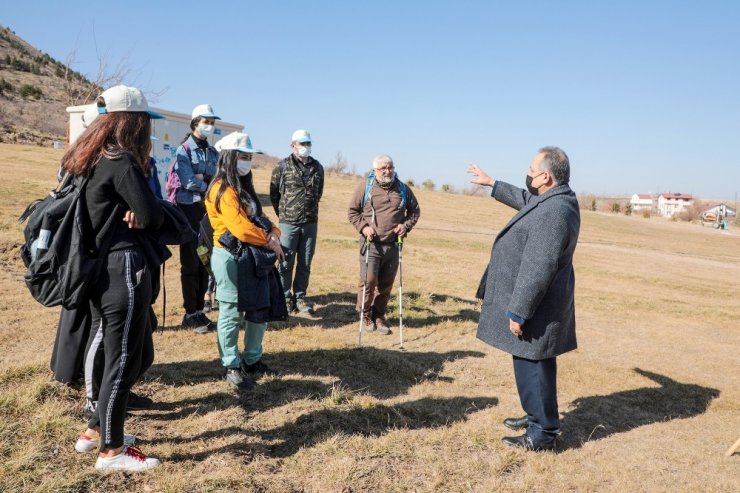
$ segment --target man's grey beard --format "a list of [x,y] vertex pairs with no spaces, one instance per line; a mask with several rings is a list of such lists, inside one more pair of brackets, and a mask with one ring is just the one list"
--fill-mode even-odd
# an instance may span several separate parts
[[376,179],[379,183],[383,185],[387,185],[391,183],[395,178],[395,172],[386,178],[376,174]]

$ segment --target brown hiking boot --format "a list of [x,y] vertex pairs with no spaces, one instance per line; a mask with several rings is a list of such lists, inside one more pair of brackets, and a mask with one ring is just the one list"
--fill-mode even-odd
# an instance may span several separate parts
[[368,332],[372,332],[376,330],[376,326],[374,321],[367,315],[362,318],[363,331]]
[[378,316],[375,321],[375,326],[378,333],[382,335],[390,335],[392,332],[386,321],[384,317]]

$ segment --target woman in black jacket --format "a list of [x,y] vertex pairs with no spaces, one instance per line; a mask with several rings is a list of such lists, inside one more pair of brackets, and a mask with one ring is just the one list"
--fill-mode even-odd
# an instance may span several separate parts
[[142,351],[152,293],[151,276],[142,247],[147,240],[145,232],[157,230],[163,222],[162,208],[148,187],[145,175],[149,161],[151,126],[150,118],[162,118],[150,110],[142,92],[134,87],[116,86],[107,90],[98,98],[97,105],[101,114],[64,155],[62,163],[65,172],[89,177],[85,194],[91,232],[91,247],[95,247],[93,239],[111,217],[119,223],[112,233],[109,251],[103,255],[101,272],[90,298],[92,329],[103,337],[104,357],[97,409],[88,423],[88,428],[80,437],[74,448],[81,453],[99,449],[95,469],[108,470],[141,471],[156,467],[160,462],[156,459],[147,457],[133,445],[135,437],[124,434],[124,423],[129,390],[138,377],[142,359]]

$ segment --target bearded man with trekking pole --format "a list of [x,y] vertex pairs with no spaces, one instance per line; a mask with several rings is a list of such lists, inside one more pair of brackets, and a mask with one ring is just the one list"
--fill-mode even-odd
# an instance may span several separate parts
[[386,319],[387,307],[393,285],[399,266],[399,256],[403,239],[418,222],[420,215],[420,208],[411,188],[400,181],[396,175],[393,160],[388,155],[378,155],[373,161],[373,170],[369,173],[366,182],[357,187],[350,202],[348,216],[350,222],[360,234],[360,276],[356,308],[360,315],[360,347],[362,330],[375,331],[387,336],[392,333]]

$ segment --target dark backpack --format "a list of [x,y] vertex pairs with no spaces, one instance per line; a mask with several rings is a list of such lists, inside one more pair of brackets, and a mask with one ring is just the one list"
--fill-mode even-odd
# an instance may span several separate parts
[[[176,171],[177,158],[177,154],[175,154],[171,161],[167,171],[165,185],[165,197],[171,204],[176,204],[176,193],[182,186],[179,176]],[[190,147],[186,141],[182,145],[186,152],[189,159],[192,160],[192,156]]]
[[[84,192],[88,181],[88,177],[74,177],[68,174],[63,179],[59,186],[46,197],[30,204],[19,218],[19,224],[29,219],[24,231],[25,240],[19,252],[27,269],[24,279],[31,294],[40,304],[48,307],[61,305],[68,309],[73,309],[88,301],[88,288],[99,272],[101,263],[99,259],[107,252],[115,225],[120,220],[119,205],[105,224],[99,237],[94,239],[90,230],[89,219],[84,196]],[[104,239],[99,243],[98,238]]]

